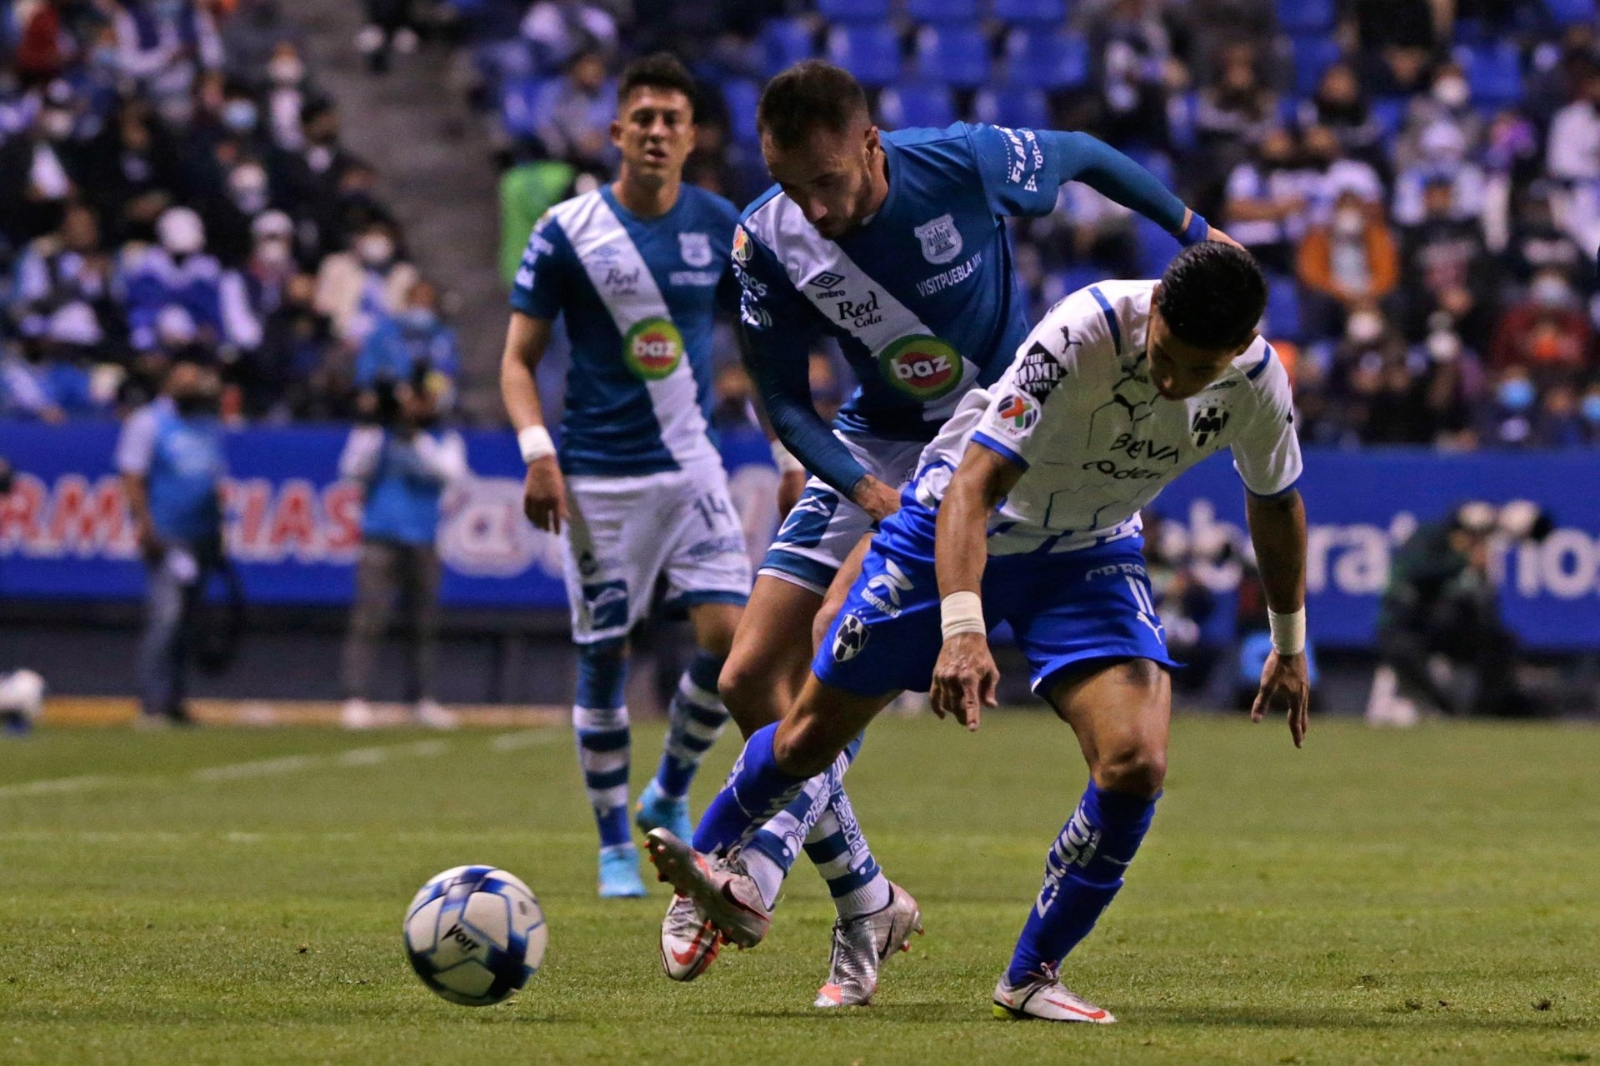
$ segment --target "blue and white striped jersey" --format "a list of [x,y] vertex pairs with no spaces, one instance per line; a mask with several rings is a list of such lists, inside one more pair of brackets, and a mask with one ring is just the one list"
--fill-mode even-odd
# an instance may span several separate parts
[[656,219],[639,219],[619,203],[608,186],[554,206],[534,227],[512,290],[511,307],[531,316],[552,320],[564,315],[572,349],[559,454],[562,471],[570,475],[631,476],[721,463],[708,424],[712,398],[712,335],[715,310],[737,310],[737,286],[728,267],[738,210],[722,198],[685,183],[673,208]]

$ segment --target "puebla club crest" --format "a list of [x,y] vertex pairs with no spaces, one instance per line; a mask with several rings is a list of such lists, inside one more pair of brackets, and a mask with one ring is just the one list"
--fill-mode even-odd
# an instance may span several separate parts
[[681,257],[686,265],[696,268],[702,268],[710,265],[713,259],[713,255],[708,234],[703,233],[683,232],[678,235]]
[[963,240],[951,214],[945,214],[915,228],[913,232],[921,244],[922,254],[929,263],[937,265],[950,262],[960,254],[963,246]]

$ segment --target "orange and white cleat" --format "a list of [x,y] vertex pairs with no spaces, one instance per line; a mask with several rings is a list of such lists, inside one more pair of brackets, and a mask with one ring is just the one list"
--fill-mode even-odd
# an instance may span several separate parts
[[1027,981],[1012,986],[1003,974],[995,989],[993,1012],[996,1018],[1004,1020],[1026,1020],[1033,1019],[1070,1023],[1111,1024],[1117,1020],[1111,1013],[1081,998],[1061,984],[1054,968],[1045,968],[1043,972],[1030,975]]
[[877,912],[848,920],[840,919],[834,923],[829,979],[819,990],[813,1006],[820,1008],[867,1005],[876,991],[880,966],[896,953],[910,951],[910,936],[924,932],[918,904],[905,890],[890,882],[890,903]]
[[763,901],[760,891],[737,857],[706,856],[699,853],[668,829],[658,827],[647,834],[647,845],[650,859],[663,879],[671,884],[679,895],[686,896],[697,905],[701,913],[726,940],[742,948],[751,948],[760,943],[770,927],[772,911]]

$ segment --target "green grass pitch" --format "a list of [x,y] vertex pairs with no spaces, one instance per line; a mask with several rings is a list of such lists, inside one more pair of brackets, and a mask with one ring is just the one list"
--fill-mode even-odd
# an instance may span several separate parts
[[[1392,734],[1321,721],[1298,753],[1282,727],[1190,716],[1175,723],[1168,790],[1126,890],[1067,968],[1069,983],[1122,1018],[1114,1027],[1003,1023],[990,1018],[989,993],[1038,885],[1044,852],[1083,786],[1082,762],[1066,729],[1042,713],[992,714],[975,737],[933,719],[879,722],[849,780],[863,825],[888,873],[921,899],[929,933],[887,967],[875,1007],[840,1014],[808,1006],[825,969],[832,908],[812,871],[798,866],[769,941],[751,953],[730,952],[697,984],[674,986],[659,973],[655,934],[667,898],[602,903],[593,898],[594,839],[567,732],[351,735],[309,730],[164,733],[46,731],[0,748],[0,1063],[750,1063],[928,1064],[945,1063],[1600,1063],[1600,733],[1591,729],[1454,724]],[[541,897],[552,930],[545,970],[511,1002],[479,1011],[454,1007],[426,993],[401,958],[402,908],[428,875],[466,861],[500,864],[526,879]],[[734,757],[732,737],[720,743],[695,790],[699,809]],[[659,751],[659,726],[636,731],[634,783],[643,784]]]

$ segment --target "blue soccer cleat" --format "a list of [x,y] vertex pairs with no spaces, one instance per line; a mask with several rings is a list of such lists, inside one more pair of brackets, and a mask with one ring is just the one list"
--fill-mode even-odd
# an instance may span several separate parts
[[652,779],[642,792],[636,806],[635,821],[640,830],[647,834],[653,829],[662,828],[669,830],[681,840],[690,840],[693,836],[694,829],[689,816],[688,798],[672,799],[662,793],[656,781]]
[[636,847],[632,843],[601,848],[599,854],[598,881],[598,893],[601,898],[641,898],[646,896],[646,889],[639,872],[639,859]]

